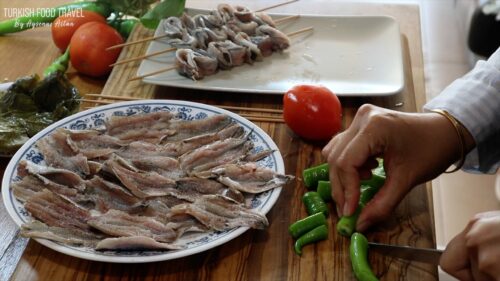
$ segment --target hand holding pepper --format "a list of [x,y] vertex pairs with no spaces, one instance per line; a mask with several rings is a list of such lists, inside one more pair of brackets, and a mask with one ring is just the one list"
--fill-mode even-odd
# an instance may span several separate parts
[[[384,166],[387,176],[385,184],[360,214],[356,229],[361,232],[365,230],[371,225],[388,217],[405,195],[416,185],[431,179],[444,172],[446,168],[459,158],[460,143],[453,125],[444,116],[434,113],[406,113],[394,111],[370,105],[362,105],[358,111],[351,125],[348,129],[334,137],[323,150],[323,156],[328,159],[330,170],[330,180],[332,184],[332,195],[338,207],[339,215],[350,215],[354,213],[358,204],[360,193],[359,185],[361,180],[368,179],[371,175],[371,169],[377,166],[376,156],[384,159]],[[473,145],[473,139],[468,134],[467,149],[471,149]]]

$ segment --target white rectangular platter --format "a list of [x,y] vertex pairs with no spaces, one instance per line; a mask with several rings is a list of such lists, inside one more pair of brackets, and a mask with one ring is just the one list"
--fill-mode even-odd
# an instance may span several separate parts
[[[301,15],[298,19],[279,25],[278,28],[286,34],[308,27],[314,27],[313,31],[291,37],[291,47],[281,53],[274,53],[260,62],[256,62],[252,65],[247,64],[218,72],[199,81],[194,81],[178,74],[175,70],[143,78],[143,82],[158,85],[205,90],[239,92],[266,94],[282,94],[296,84],[322,84],[340,96],[382,96],[395,94],[401,91],[404,85],[404,76],[400,33],[398,24],[393,18],[386,16],[333,16]],[[136,75],[144,75],[175,64],[175,52],[172,52],[142,60]],[[146,54],[159,51],[170,47],[164,39],[150,42]],[[274,20],[288,15],[283,14],[270,14]],[[154,35],[163,35],[161,23]],[[201,13],[199,11],[190,10],[189,14]]]

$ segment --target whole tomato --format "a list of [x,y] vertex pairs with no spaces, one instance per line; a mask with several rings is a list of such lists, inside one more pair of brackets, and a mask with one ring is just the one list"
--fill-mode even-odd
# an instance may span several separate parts
[[95,12],[84,10],[82,10],[77,13],[73,12],[64,14],[55,19],[51,26],[51,31],[54,44],[63,52],[65,51],[70,42],[71,38],[76,30],[82,25],[86,23],[95,21],[99,22],[106,23],[106,19],[101,15]]
[[342,124],[342,109],[341,104],[338,98],[334,93],[324,86],[310,85],[297,85],[288,90],[283,98],[283,113],[285,122],[293,132],[305,139],[318,141],[321,140],[328,140],[340,131]]
[[90,22],[82,25],[74,34],[70,42],[70,58],[72,66],[79,72],[94,77],[99,77],[108,74],[112,69],[109,65],[115,62],[120,54],[121,48],[106,50],[109,47],[123,43],[123,39],[119,33],[116,30],[104,23],[98,22]]

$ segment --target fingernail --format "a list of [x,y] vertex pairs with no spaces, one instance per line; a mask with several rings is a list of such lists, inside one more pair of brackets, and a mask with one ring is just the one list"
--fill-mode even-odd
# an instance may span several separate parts
[[345,203],[343,207],[343,214],[348,215],[349,215],[349,207],[347,203]]

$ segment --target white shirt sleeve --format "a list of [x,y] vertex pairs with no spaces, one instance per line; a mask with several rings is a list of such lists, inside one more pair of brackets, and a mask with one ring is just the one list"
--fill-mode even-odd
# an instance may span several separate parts
[[470,172],[495,173],[500,166],[500,48],[486,61],[479,61],[471,71],[461,78],[454,81],[435,98],[430,101],[424,106],[424,110],[439,109],[446,110],[466,127],[473,137],[476,143],[476,148],[471,151],[466,157],[463,169]]

